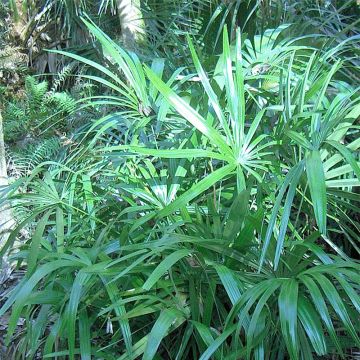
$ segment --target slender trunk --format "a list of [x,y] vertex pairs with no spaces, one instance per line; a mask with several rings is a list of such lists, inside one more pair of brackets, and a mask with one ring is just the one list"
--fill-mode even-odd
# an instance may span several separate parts
[[145,23],[142,14],[140,7],[140,0],[117,0],[117,6],[119,17],[121,29],[121,35],[124,47],[130,50],[135,50],[142,42],[146,41]]
[[21,42],[24,42],[25,36],[25,31],[27,27],[27,13],[24,5],[22,0],[17,0],[13,3],[13,7],[12,5],[14,23],[12,36],[21,40]]
[[[9,232],[14,222],[10,211],[7,206],[0,203],[0,250],[6,242],[8,238]],[[0,199],[2,190],[8,185],[8,180],[6,164],[5,149],[3,127],[1,109],[0,110]],[[1,259],[0,278],[0,285],[6,280],[8,276],[10,271],[6,256]]]
[[[7,166],[6,166],[5,145],[4,141],[3,124],[1,112],[1,108],[0,111],[0,193],[1,195],[1,190],[6,186],[8,185]],[[4,217],[3,210],[1,210],[0,223],[0,229],[2,229],[1,225],[3,224]],[[0,249],[2,244],[0,240]]]

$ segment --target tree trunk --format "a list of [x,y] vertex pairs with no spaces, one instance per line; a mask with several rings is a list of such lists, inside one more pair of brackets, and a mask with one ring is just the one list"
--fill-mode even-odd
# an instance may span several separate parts
[[13,12],[13,15],[14,23],[12,36],[21,40],[21,42],[24,42],[25,36],[25,31],[27,27],[27,14],[24,7],[23,2],[22,0],[16,0],[11,7]]
[[[4,139],[3,126],[2,120],[1,109],[0,110],[0,195],[2,191],[8,184],[7,168],[6,164],[5,149]],[[1,210],[0,215],[1,213],[0,220],[0,233],[1,235],[4,225],[4,220],[8,220],[7,216],[5,216],[7,212],[4,208],[5,207],[1,207],[0,210]],[[0,234],[0,248],[1,248],[3,244],[2,237]]]
[[[6,205],[0,204],[0,250],[6,242],[8,238],[9,232],[12,227],[14,223],[11,213],[10,209]],[[0,199],[2,190],[8,185],[8,180],[6,163],[5,150],[4,137],[1,110],[0,108]],[[6,256],[1,259],[0,278],[0,286],[6,280],[8,276],[10,271]]]
[[117,0],[117,6],[119,17],[121,29],[121,35],[124,47],[130,50],[135,50],[142,42],[146,41],[145,23],[142,14],[140,7],[140,0]]

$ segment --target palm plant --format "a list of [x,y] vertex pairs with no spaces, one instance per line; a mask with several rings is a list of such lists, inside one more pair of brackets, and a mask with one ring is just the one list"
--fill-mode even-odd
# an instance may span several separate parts
[[[59,52],[85,64],[95,72],[82,76],[108,90],[101,95],[83,99],[81,108],[93,107],[107,110],[107,114],[81,129],[76,137],[77,143],[60,162],[50,161],[37,167],[31,176],[8,188],[8,198],[14,209],[27,210],[2,252],[11,247],[22,228],[27,227],[32,235],[11,257],[20,264],[27,264],[27,274],[20,284],[6,296],[0,315],[11,309],[7,340],[16,335],[17,354],[32,357],[40,350],[43,357],[126,359],[251,359],[310,359],[329,354],[345,355],[348,347],[359,346],[359,263],[350,256],[358,251],[358,226],[353,218],[358,215],[359,194],[358,129],[356,122],[360,115],[359,92],[342,70],[350,62],[344,50],[356,37],[333,47],[318,48],[307,38],[285,39],[287,27],[266,30],[262,35],[247,35],[237,30],[233,39],[224,27],[221,53],[215,63],[206,62],[192,39],[187,40],[194,67],[171,71],[162,60],[155,60],[149,65],[143,64],[135,54],[124,50],[87,19],[85,23],[101,46],[103,64],[69,53]],[[24,334],[15,334],[19,317],[23,317],[27,325]]]

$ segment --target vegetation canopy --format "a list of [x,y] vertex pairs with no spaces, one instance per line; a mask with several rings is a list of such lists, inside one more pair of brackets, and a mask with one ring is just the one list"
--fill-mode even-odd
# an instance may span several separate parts
[[0,281],[0,357],[15,359],[198,360],[266,360],[355,359],[360,347],[360,137],[360,63],[360,4],[355,1],[324,1],[186,0],[18,1],[0,2],[0,253],[3,260]]

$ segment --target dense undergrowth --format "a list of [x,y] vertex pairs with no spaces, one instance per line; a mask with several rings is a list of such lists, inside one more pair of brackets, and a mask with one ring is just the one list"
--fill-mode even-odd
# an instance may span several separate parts
[[[15,267],[27,270],[25,276],[13,290],[4,293],[0,316],[10,312],[6,342],[15,358],[102,359],[313,359],[334,356],[349,358],[351,349],[360,348],[359,179],[359,124],[360,110],[358,57],[360,36],[351,16],[357,5],[349,2],[337,6],[320,4],[312,9],[309,4],[280,2],[278,7],[250,6],[252,2],[235,1],[212,8],[213,13],[202,12],[203,26],[191,27],[193,37],[183,35],[184,23],[171,33],[182,47],[155,47],[137,53],[125,50],[86,15],[80,19],[90,34],[92,54],[84,57],[80,51],[51,50],[78,70],[82,84],[92,84],[89,93],[49,89],[47,83],[27,78],[27,97],[14,105],[11,101],[6,109],[9,145],[16,131],[40,139],[46,155],[30,161],[32,150],[16,154],[27,163],[26,171],[18,171],[11,184],[3,190],[2,203],[11,207],[17,222],[0,254],[8,252]],[[246,20],[239,9],[248,9]],[[26,323],[19,332],[19,318]],[[37,103],[31,97],[34,92],[38,94]],[[13,145],[8,154],[17,153]]]

